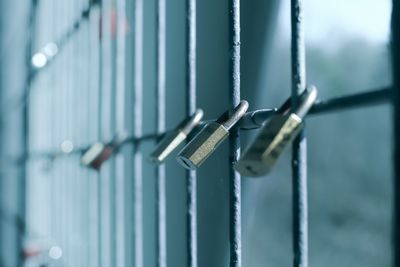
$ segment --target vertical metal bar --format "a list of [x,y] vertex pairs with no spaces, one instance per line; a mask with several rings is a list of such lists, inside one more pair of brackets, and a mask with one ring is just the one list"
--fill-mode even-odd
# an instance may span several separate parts
[[[229,187],[230,200],[230,267],[241,267],[241,176],[233,167],[234,163],[239,160],[240,154],[240,137],[238,128],[233,128],[229,138],[229,168],[230,188]],[[232,108],[237,106],[240,101],[240,0],[229,0],[230,16],[229,15],[230,38],[230,76],[230,105]]]
[[[75,38],[71,38],[69,43],[66,45],[67,53],[67,64],[68,72],[66,88],[65,113],[65,123],[66,127],[63,133],[62,140],[66,137],[69,138],[72,136],[72,130],[74,122],[73,115],[73,90],[76,82],[75,71],[75,67],[73,58],[75,54],[76,40]],[[65,188],[66,214],[65,229],[67,255],[74,255],[69,261],[75,266],[75,259],[72,236],[69,234],[74,232],[74,215],[73,202],[75,190],[73,190],[72,179],[71,179],[74,175],[73,170],[70,165],[70,158],[64,158],[65,166]],[[70,2],[68,19],[70,24],[74,19],[76,4],[77,0],[70,1]]]
[[[157,106],[157,132],[161,133],[165,131],[165,119],[166,105],[165,97],[166,89],[165,91],[166,68],[166,0],[158,0],[157,5],[157,60],[156,64],[157,68],[156,72],[157,74],[157,88],[156,92]],[[166,250],[167,252],[166,243],[166,187],[165,183],[166,177],[165,165],[161,165],[156,168],[157,198],[157,220],[158,218],[157,237],[158,240],[157,245],[158,267],[166,267]]]
[[[99,1],[98,6],[98,12],[97,16],[99,19],[95,26],[99,27],[101,35],[101,39],[95,36],[94,40],[98,40],[97,53],[97,61],[98,65],[97,70],[97,87],[95,91],[97,96],[96,103],[97,101],[96,120],[97,127],[96,134],[96,138],[101,140],[102,136],[102,114],[103,106],[102,108],[103,98],[103,70],[104,63],[103,56],[103,44],[102,40],[103,32],[105,27],[103,18],[104,12],[103,1]],[[103,220],[102,203],[102,175],[99,171],[96,175],[97,184],[96,182],[96,195],[95,199],[97,226],[97,230],[96,235],[98,243],[97,244],[97,262],[99,267],[103,267],[103,256],[102,252],[103,246],[103,236],[102,232],[103,226],[102,218]]]
[[[126,4],[125,0],[117,0],[116,5],[117,14],[116,45],[116,99],[115,103],[116,113],[116,127],[118,132],[125,131],[125,72],[125,61],[126,55],[125,50]],[[115,176],[116,190],[115,199],[116,207],[115,205],[116,221],[116,266],[120,266],[122,267],[127,265],[125,261],[125,253],[126,249],[125,244],[125,232],[126,228],[125,223],[125,190],[124,192],[125,184],[125,159],[123,153],[118,153],[115,158]]]
[[392,4],[392,18],[391,22],[392,32],[392,53],[393,75],[394,99],[393,97],[394,111],[393,117],[394,121],[394,162],[393,160],[394,168],[394,213],[393,218],[394,236],[393,240],[394,244],[393,249],[393,260],[394,266],[399,267],[400,265],[400,0],[393,0]]
[[[303,130],[294,141],[292,155],[292,168],[293,212],[293,240],[294,262],[294,266],[299,266],[304,267],[308,266],[308,215],[307,192],[307,152],[306,139]],[[291,0],[291,41],[292,53],[291,57],[292,71],[292,106],[295,107],[298,105],[298,97],[305,88],[306,84],[305,49],[305,45],[303,25],[303,0]]]
[[[111,105],[113,96],[112,92],[113,86],[113,73],[112,36],[112,28],[111,30],[113,11],[112,0],[103,0],[101,3],[101,59],[101,99],[100,108],[101,120],[100,125],[101,129],[100,131],[101,139],[106,140],[111,138],[112,119],[111,118],[113,110]],[[100,242],[101,248],[101,266],[106,267],[113,266],[114,261],[113,230],[113,197],[113,191],[112,162],[109,164],[104,164],[100,172],[100,202],[99,206],[101,218],[101,238]]]
[[[88,106],[92,106],[88,115],[91,123],[89,128],[90,130],[90,143],[100,138],[100,117],[99,115],[101,99],[100,74],[101,67],[100,62],[100,46],[98,28],[99,30],[100,12],[100,6],[92,6],[89,21],[90,23],[89,36],[90,34],[88,46],[90,53],[90,58],[88,62],[89,66],[96,66],[94,67],[90,67],[90,76],[88,77],[90,82],[90,96],[88,99]],[[100,209],[99,202],[100,190],[99,192],[100,182],[99,175],[96,173],[90,172],[90,194],[88,194],[90,198],[90,216],[91,218],[88,224],[91,233],[90,244],[94,244],[91,246],[91,252],[88,256],[90,260],[90,266],[101,266],[100,259],[100,220]]]
[[[60,60],[54,64],[53,69],[51,85],[50,85],[53,90],[49,90],[50,94],[50,106],[49,110],[51,111],[50,120],[50,140],[51,148],[56,147],[57,143],[57,133],[58,128],[57,126],[59,107],[57,104],[57,94],[60,87]],[[49,179],[50,187],[50,200],[49,207],[50,211],[49,213],[51,222],[50,231],[50,235],[59,245],[57,226],[57,219],[59,216],[57,211],[58,199],[57,189],[56,175],[58,170],[58,166],[53,165],[51,171]],[[54,26],[52,36],[57,35],[60,30],[60,24],[59,22],[63,20],[59,13],[60,9],[60,2],[54,2],[53,7],[53,11],[52,22]]]
[[[187,63],[186,86],[187,90],[186,109],[187,115],[190,116],[195,112],[196,108],[196,0],[187,0],[187,31],[186,35],[187,41]],[[188,267],[197,267],[197,189],[197,176],[196,171],[188,170],[186,171],[187,183],[187,245]]]
[[[64,138],[75,141],[79,140],[80,135],[77,131],[82,127],[79,127],[79,120],[77,114],[79,111],[79,102],[77,102],[77,95],[82,84],[80,72],[80,62],[82,55],[80,49],[81,48],[80,39],[82,28],[79,28],[71,40],[71,51],[78,59],[71,62],[72,72],[72,79],[73,79],[70,90],[70,101],[69,105],[70,111],[70,125],[69,133]],[[83,205],[77,205],[77,203],[82,185],[79,185],[79,179],[77,179],[77,170],[73,161],[72,161],[70,157],[66,159],[70,172],[70,176],[68,177],[70,190],[69,198],[70,212],[70,233],[79,233],[78,227],[79,215],[79,211],[82,209]],[[80,266],[79,260],[80,260],[79,254],[72,238],[71,237],[70,242],[71,251],[70,255],[72,256],[68,263],[74,266]],[[79,6],[79,2],[75,0],[73,8],[73,18],[77,17]]]
[[[110,65],[107,66],[110,68],[110,78],[111,80],[108,103],[110,110],[109,117],[107,123],[111,136],[115,135],[118,119],[117,120],[118,112],[117,102],[118,94],[117,83],[118,75],[117,62],[118,58],[117,54],[118,24],[119,11],[117,5],[119,1],[110,0],[109,4],[110,9],[108,10],[110,23],[108,26],[110,47],[109,54]],[[109,191],[110,197],[109,201],[110,209],[110,216],[109,220],[110,224],[110,245],[111,261],[110,259],[111,266],[118,266],[117,263],[118,240],[117,225],[118,218],[117,217],[117,179],[118,174],[117,169],[117,157],[116,157],[110,159],[109,171],[107,173],[108,178],[110,185]]]
[[[29,119],[30,101],[29,101],[23,106],[22,115],[22,135],[23,139],[22,150],[24,162],[21,169],[21,173],[19,179],[18,189],[19,201],[18,206],[19,218],[23,225],[22,229],[18,229],[16,253],[17,253],[16,257],[18,266],[23,266],[24,262],[22,255],[26,229],[25,230],[26,214],[26,203],[28,168],[29,160],[28,162],[29,146]],[[32,83],[33,72],[31,66],[31,56],[33,53],[33,45],[35,33],[35,21],[37,10],[37,0],[31,2],[28,22],[29,34],[27,38],[27,44],[25,52],[26,54],[26,65],[27,77],[24,90],[24,94],[30,90]]]
[[[73,129],[76,135],[77,136],[72,138],[73,143],[78,143],[80,148],[86,142],[86,132],[85,125],[88,125],[85,119],[85,112],[87,108],[84,104],[85,99],[88,92],[88,86],[85,77],[89,76],[85,64],[87,61],[87,52],[85,49],[85,41],[87,24],[86,22],[82,24],[78,34],[78,43],[79,57],[81,61],[80,65],[78,60],[75,62],[77,70],[77,86],[74,88],[75,92],[75,96],[73,105],[76,105],[75,114],[75,118],[77,127]],[[84,171],[80,169],[78,164],[76,164],[76,157],[71,157],[71,163],[74,167],[76,176],[74,180],[75,184],[78,188],[77,192],[77,196],[75,200],[74,205],[78,212],[75,213],[77,223],[76,230],[85,239],[81,242],[85,247],[83,248],[76,245],[75,246],[77,261],[77,266],[88,266],[88,262],[85,262],[88,251],[86,244],[88,237],[88,231],[84,230],[84,222],[88,223],[88,209],[87,211],[88,203],[86,198],[87,178],[84,174],[86,170]],[[78,11],[80,12],[84,9],[82,7],[85,1],[80,2]]]
[[[85,75],[83,78],[84,82],[83,91],[86,90],[83,101],[81,101],[82,112],[85,116],[82,116],[83,122],[82,128],[84,128],[80,146],[85,146],[83,145],[90,143],[91,131],[94,127],[91,123],[94,119],[90,117],[94,101],[91,99],[92,89],[91,81],[93,77],[92,76],[91,68],[89,68],[91,60],[90,44],[91,34],[90,32],[91,28],[91,13],[89,16],[84,27],[83,26],[82,41],[83,57],[84,61],[83,63]],[[89,171],[86,167],[83,170],[76,166],[80,172],[80,175],[83,179],[84,189],[81,193],[81,201],[85,203],[85,208],[82,212],[81,227],[82,234],[85,239],[84,246],[85,244],[85,250],[81,252],[82,261],[82,266],[91,266],[93,257],[91,253],[94,246],[89,245],[93,243],[91,231],[96,228],[92,220],[92,206],[91,199],[93,187]],[[83,8],[90,6],[89,0],[84,0]],[[83,125],[86,125],[85,129]]]
[[[135,23],[134,57],[134,128],[135,136],[141,136],[143,133],[143,122],[142,124],[143,116],[143,0],[136,0],[135,3],[134,19]],[[143,160],[141,151],[134,147],[134,223],[134,236],[135,257],[134,261],[136,267],[143,267],[143,179],[142,164]]]
[[[67,64],[69,56],[67,46],[63,52],[65,55],[62,62],[60,62],[60,67],[63,71],[61,75],[61,81],[58,95],[57,95],[59,107],[59,114],[57,123],[58,133],[58,141],[62,138],[67,129],[66,124],[66,107],[67,91],[69,77],[68,73],[69,69]],[[59,228],[58,226],[60,244],[62,245],[63,253],[67,253],[67,244],[65,234],[66,230],[65,223],[67,219],[66,212],[67,208],[66,203],[65,191],[66,187],[65,180],[65,175],[66,169],[65,164],[65,160],[61,160],[58,170],[60,174],[56,179],[56,185],[59,189],[57,193],[60,193],[57,196],[58,200],[59,218]],[[63,21],[66,26],[69,22],[70,12],[69,13],[70,6],[70,2],[61,2],[62,9],[64,10],[63,14]]]

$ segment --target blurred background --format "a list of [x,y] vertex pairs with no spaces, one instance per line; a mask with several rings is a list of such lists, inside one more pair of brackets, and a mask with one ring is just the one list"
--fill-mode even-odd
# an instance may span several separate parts
[[[134,174],[132,145],[126,145],[97,172],[80,165],[80,154],[71,152],[100,140],[106,141],[122,130],[133,133],[134,117],[134,0],[102,0],[101,5],[92,0],[57,1],[53,0],[0,1],[0,149],[0,266],[134,266]],[[391,110],[389,104],[324,115],[312,116],[307,120],[309,187],[309,224],[310,266],[391,266],[392,157]],[[307,83],[316,85],[322,99],[391,86],[390,37],[391,0],[332,0],[328,1],[308,0],[304,2],[307,56]],[[249,101],[251,109],[278,107],[290,94],[290,0],[249,0],[241,2],[242,60],[242,98]],[[259,179],[242,178],[242,208],[243,266],[292,266],[291,217],[291,174],[289,149],[271,174]],[[197,4],[197,70],[198,106],[205,110],[205,119],[215,118],[228,107],[229,63],[228,36],[228,1],[200,0]],[[199,267],[228,266],[228,150],[226,142],[198,171],[198,209]],[[167,0],[167,129],[173,128],[185,115],[186,13],[185,0]],[[185,173],[172,156],[167,162],[167,266],[186,266],[186,186]],[[143,133],[155,133],[156,47],[156,0],[145,0],[144,4],[143,77],[144,108]],[[144,266],[156,266],[156,188],[154,167],[147,159],[155,144],[147,141],[139,148],[143,155],[143,173]],[[243,132],[242,148],[255,136],[253,132]]]

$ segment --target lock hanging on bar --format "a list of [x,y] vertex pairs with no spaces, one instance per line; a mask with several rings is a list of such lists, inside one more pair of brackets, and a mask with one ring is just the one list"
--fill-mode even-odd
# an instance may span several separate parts
[[102,164],[109,159],[114,152],[127,140],[127,133],[122,133],[116,135],[111,142],[106,144],[101,142],[97,142],[93,144],[82,154],[81,159],[81,164],[90,168],[97,170],[99,170]]
[[273,115],[261,129],[259,134],[250,146],[245,151],[234,167],[242,176],[257,177],[265,175],[271,170],[282,153],[288,145],[298,134],[303,127],[303,122],[304,118],[315,102],[317,97],[317,89],[313,86],[309,86],[302,94],[299,99],[299,106],[293,111],[291,110],[290,103],[290,98],[280,107],[276,115]]
[[180,123],[174,130],[169,133],[161,140],[156,148],[150,156],[151,161],[156,164],[160,164],[164,162],[167,157],[183,142],[193,130],[201,121],[203,117],[204,113],[202,109],[197,109],[195,113],[191,116]]
[[210,122],[184,147],[178,155],[177,160],[184,168],[194,170],[198,168],[229,135],[229,131],[245,114],[249,106],[248,101],[242,100],[236,108],[231,113],[227,111],[218,118],[216,122]]

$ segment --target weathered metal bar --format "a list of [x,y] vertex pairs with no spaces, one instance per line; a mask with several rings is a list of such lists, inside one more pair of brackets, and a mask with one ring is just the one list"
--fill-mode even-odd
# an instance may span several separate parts
[[[394,91],[392,87],[379,89],[360,93],[353,94],[317,101],[309,113],[309,115],[321,115],[328,114],[335,111],[342,111],[390,103],[394,95]],[[261,109],[248,112],[238,123],[240,130],[251,130],[260,128],[264,122],[277,112],[276,108],[271,109]],[[126,138],[120,145],[131,144],[138,146],[144,142],[151,141],[162,138],[168,131],[160,133],[154,133],[144,134],[140,131],[135,130],[135,134]],[[32,159],[39,158],[54,158],[83,153],[88,147],[75,148],[72,152],[66,153],[60,150],[56,151],[44,151],[30,152],[28,158]],[[1,159],[0,161],[9,164],[22,164],[25,159],[23,158],[13,158]],[[194,131],[194,133],[206,124],[215,120],[216,119],[203,121]],[[140,106],[139,102],[138,104],[135,104],[135,114],[141,114],[137,110]],[[140,100],[141,96],[136,93],[136,101]],[[139,121],[139,119],[134,120]]]
[[[368,92],[350,95],[324,100],[317,101],[317,102],[311,110],[309,114],[312,115],[321,115],[336,111],[341,111],[389,103],[393,95],[393,88],[387,88]],[[264,122],[277,112],[276,108],[272,109],[263,109],[247,112],[238,124],[240,129],[245,130],[251,130],[260,128]],[[121,144],[122,145],[130,143],[134,144],[135,146],[147,141],[152,141],[160,138],[170,131],[167,130],[166,132],[145,134],[136,131],[134,136],[127,137]],[[29,158],[41,158],[45,157],[50,158],[55,158],[57,157],[83,153],[88,147],[77,148],[68,153],[62,152],[61,150],[55,151],[32,152],[29,154]],[[12,164],[19,164],[25,160],[22,158],[15,158],[13,159],[3,159],[0,160]],[[206,124],[216,120],[206,120],[201,123],[194,132],[196,132]]]
[[[240,156],[240,132],[238,128],[231,129],[231,132],[229,138],[229,183],[230,207],[229,218],[230,226],[229,230],[230,250],[230,267],[241,267],[241,183],[241,176],[233,167],[234,163],[238,161]],[[229,42],[230,56],[230,83],[229,87],[230,101],[230,105],[233,110],[240,102],[240,0],[230,0],[229,5],[230,12],[229,18],[230,38]]]
[[[186,110],[187,116],[191,116],[196,110],[196,0],[187,0],[186,4],[187,6],[187,21],[186,34],[187,56],[186,79],[187,96],[186,103]],[[196,171],[190,170],[186,170],[187,194],[187,249],[188,267],[197,267],[197,189],[197,176]]]
[[[306,139],[304,131],[301,131],[297,138],[294,140],[292,148],[292,179],[293,201],[292,205],[293,213],[293,251],[294,253],[293,266],[298,267],[308,267],[308,214],[307,191],[307,150]],[[303,17],[304,13],[302,0],[291,0],[291,47],[292,51],[291,55],[292,75],[292,106],[295,108],[299,103],[299,95],[305,90],[306,86],[305,43],[303,25]]]
[[393,159],[394,171],[394,198],[393,221],[393,262],[393,266],[400,267],[400,1],[396,0],[393,0],[392,5],[392,17],[391,21],[392,39],[392,55],[393,77],[393,83],[394,87],[393,96],[393,102],[394,110],[393,108],[394,138],[394,155]]
[[[317,101],[309,112],[309,115],[321,115],[336,111],[343,111],[351,109],[359,108],[383,104],[390,103],[393,95],[393,87],[387,87],[385,88],[353,94]],[[246,114],[239,123],[240,128],[244,130],[248,130],[260,128],[267,119],[277,112],[277,108],[273,109],[263,109],[247,112]]]
[[[115,249],[114,247],[115,263],[115,267],[123,267],[132,264],[127,261],[126,255],[131,254],[131,251],[126,247],[127,241],[130,237],[126,237],[126,233],[128,230],[126,217],[128,216],[126,212],[131,205],[131,203],[126,203],[126,197],[127,193],[124,189],[128,186],[125,179],[126,173],[126,159],[123,153],[121,153],[115,156],[114,169],[113,171],[115,176],[114,181],[114,198],[115,206],[114,210],[115,218],[114,222],[115,232]],[[116,40],[114,41],[115,67],[115,108],[115,128],[120,132],[124,131],[126,127],[125,119],[126,105],[125,99],[127,95],[126,78],[125,72],[126,70],[126,31],[126,9],[127,11],[126,0],[117,0],[116,3],[117,19],[116,26]]]
[[[157,60],[156,64],[157,66],[156,73],[157,71],[157,88],[156,92],[157,114],[156,121],[157,119],[157,133],[161,134],[165,131],[166,95],[166,26],[166,0],[158,0],[157,3]],[[158,260],[158,267],[166,267],[167,263],[166,252],[167,252],[166,227],[166,174],[165,165],[162,164],[156,167],[157,205],[157,249],[156,249]]]
[[311,110],[310,109],[310,114],[320,115],[320,114],[350,109],[376,105],[384,103],[389,103],[392,98],[393,92],[391,87],[381,89],[354,94],[333,98],[325,100],[321,100],[316,102]]
[[[134,126],[135,136],[143,136],[143,54],[143,0],[135,0],[135,9],[134,13],[135,29],[134,52]],[[142,171],[143,157],[142,152],[134,145],[134,168],[133,172],[134,178],[134,249],[135,253],[134,258],[135,267],[144,267],[143,258],[143,169]]]
[[[29,161],[24,161],[19,175],[18,192],[18,220],[23,224],[17,224],[17,226],[23,225],[23,227],[18,227],[16,245],[15,249],[17,262],[18,266],[23,266],[24,264],[23,254],[26,231],[26,213],[27,209],[26,205],[27,193],[28,165]],[[24,92],[31,90],[33,77],[30,65],[31,60],[30,56],[32,52],[36,30],[36,26],[35,22],[37,14],[37,1],[31,1],[27,28],[29,28],[25,50],[26,56],[26,60],[25,65],[27,74],[24,86]],[[30,113],[30,108],[28,100],[25,106],[23,106],[22,113],[22,157],[27,158],[29,151],[30,127],[29,123]],[[4,113],[9,113],[9,110]]]

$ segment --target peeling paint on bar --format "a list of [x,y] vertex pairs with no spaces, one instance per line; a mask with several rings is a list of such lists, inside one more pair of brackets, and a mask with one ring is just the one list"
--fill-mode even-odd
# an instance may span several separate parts
[[[293,266],[298,267],[308,267],[308,221],[307,176],[307,145],[304,131],[301,131],[293,143],[292,160],[292,170],[293,214],[293,254],[294,252]],[[306,86],[305,42],[303,16],[303,0],[291,0],[291,39],[292,53],[291,57],[292,61],[292,106],[297,107],[299,100],[299,95],[305,90]]]
[[[240,131],[237,127],[231,130],[229,138],[229,190],[230,200],[229,219],[230,225],[229,229],[230,249],[230,267],[241,267],[242,263],[241,256],[242,249],[241,240],[241,179],[240,175],[233,167],[234,163],[238,161],[240,156]],[[230,35],[229,46],[230,52],[230,90],[230,104],[231,108],[235,108],[240,102],[240,0],[229,0],[230,15],[229,19]]]
[[[186,85],[187,92],[186,107],[187,116],[191,116],[196,110],[196,0],[186,0],[187,10],[187,30],[186,34],[187,42],[186,40],[187,50]],[[197,176],[196,171],[190,170],[186,170],[187,194],[187,247],[188,267],[197,267]]]

